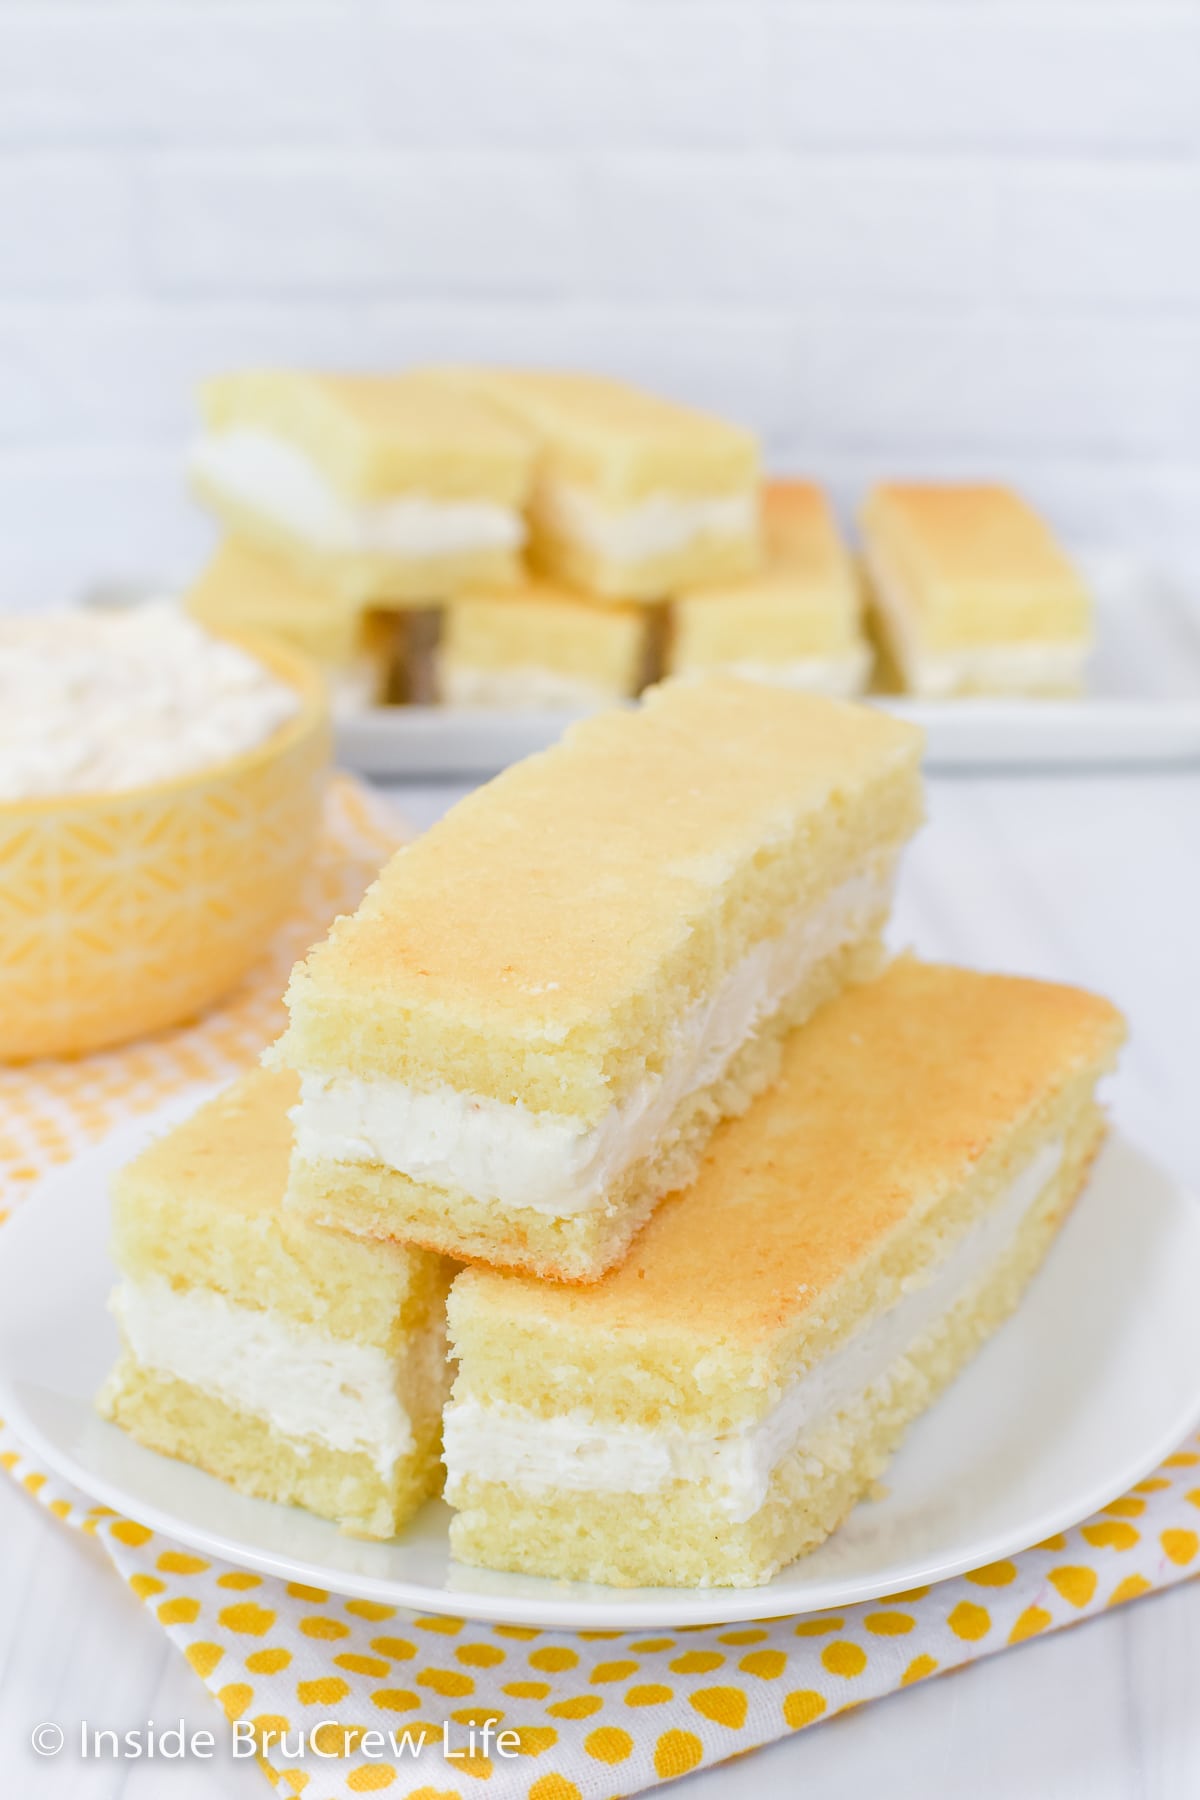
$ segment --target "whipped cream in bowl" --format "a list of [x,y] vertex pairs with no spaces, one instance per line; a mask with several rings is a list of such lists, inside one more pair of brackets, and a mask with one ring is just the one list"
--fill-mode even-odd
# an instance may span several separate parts
[[217,638],[169,603],[147,603],[127,608],[0,618],[0,866],[8,915],[20,927],[0,933],[0,1062],[84,1054],[180,1024],[223,999],[252,965],[297,900],[315,852],[330,753],[329,704],[321,674],[308,659],[275,643]]
[[296,688],[238,645],[211,635],[167,601],[107,612],[53,612],[0,620],[0,803],[88,793],[111,793],[186,776],[260,746],[300,711],[301,697]]

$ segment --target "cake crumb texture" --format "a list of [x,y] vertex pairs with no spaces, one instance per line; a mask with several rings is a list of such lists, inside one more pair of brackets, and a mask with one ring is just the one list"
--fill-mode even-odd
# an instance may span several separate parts
[[1090,603],[1080,578],[1042,518],[1013,490],[997,485],[888,483],[876,487],[868,496],[861,516],[869,559],[925,651],[1014,642],[1086,640],[1090,629]]
[[667,1056],[682,1013],[713,990],[744,954],[873,861],[894,857],[921,817],[919,730],[875,710],[717,677],[652,688],[638,708],[600,714],[573,726],[556,747],[515,766],[470,796],[390,861],[353,918],[343,919],[294,972],[287,995],[291,1022],[275,1053],[279,1061],[305,1071],[391,1076],[423,1089],[444,1082],[457,1089],[593,1122]]
[[243,1306],[270,1308],[297,1324],[314,1326],[336,1338],[352,1339],[397,1353],[413,1328],[439,1310],[455,1269],[440,1258],[399,1244],[373,1246],[311,1225],[282,1210],[292,1145],[288,1107],[295,1102],[298,1084],[293,1074],[255,1069],[144,1150],[113,1182],[113,1257],[123,1275],[136,1282],[159,1277],[178,1287],[206,1287]]
[[548,1416],[582,1405],[597,1420],[656,1427],[665,1418],[707,1432],[723,1432],[761,1416],[778,1390],[900,1295],[1010,1183],[1041,1143],[1065,1130],[1114,1059],[1125,1030],[1118,1010],[1096,995],[1061,985],[968,971],[901,958],[875,982],[849,988],[787,1039],[776,1084],[747,1111],[716,1128],[693,1186],[667,1196],[619,1265],[590,1287],[562,1287],[475,1268],[463,1272],[450,1292],[450,1327],[464,1385],[478,1398],[515,1404]]
[[394,1239],[458,1258],[565,1282],[592,1282],[620,1260],[664,1193],[691,1182],[699,1168],[701,1155],[718,1120],[741,1112],[778,1075],[782,1037],[850,982],[872,979],[884,961],[880,917],[873,932],[821,960],[775,1016],[754,1033],[719,1080],[685,1097],[649,1156],[631,1166],[608,1190],[605,1207],[561,1218],[433,1186],[377,1164],[341,1163],[321,1158],[292,1164],[286,1206],[308,1220],[372,1239]]
[[1066,1154],[998,1265],[923,1334],[856,1403],[809,1433],[775,1469],[765,1504],[745,1522],[730,1521],[708,1483],[676,1481],[657,1493],[527,1492],[470,1475],[455,1480],[451,1548],[456,1560],[491,1568],[622,1586],[752,1586],[767,1583],[778,1570],[824,1541],[877,1482],[912,1422],[928,1409],[1020,1302],[1082,1185],[1103,1133],[1103,1120],[1086,1092],[1079,1096],[1066,1126]]
[[392,1538],[422,1502],[439,1492],[442,1484],[440,1410],[413,1427],[416,1444],[384,1478],[368,1453],[337,1450],[319,1442],[283,1437],[263,1418],[234,1407],[219,1396],[157,1370],[143,1367],[126,1351],[110,1375],[97,1403],[102,1414],[148,1448],[197,1466],[254,1497],[297,1506],[338,1523],[349,1534],[375,1538]]

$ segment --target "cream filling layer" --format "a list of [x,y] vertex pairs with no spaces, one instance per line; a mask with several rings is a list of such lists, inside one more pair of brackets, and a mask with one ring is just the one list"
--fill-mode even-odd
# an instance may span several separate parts
[[840,654],[785,658],[743,658],[681,671],[685,678],[698,679],[718,672],[748,680],[784,687],[797,691],[823,693],[844,697],[861,692],[870,668],[870,650],[865,646],[856,646]]
[[316,1442],[343,1453],[365,1452],[385,1480],[399,1459],[414,1449],[413,1416],[430,1415],[446,1390],[444,1337],[431,1330],[412,1342],[412,1354],[397,1360],[377,1347],[341,1339],[283,1318],[276,1312],[239,1306],[214,1289],[177,1289],[160,1276],[139,1282],[123,1281],[113,1293],[109,1305],[137,1362],[171,1376],[266,1421],[277,1433],[297,1445]]
[[626,696],[619,687],[556,671],[545,666],[523,665],[490,668],[443,661],[439,672],[442,702],[451,706],[506,709],[563,710],[591,710],[612,704]]
[[910,659],[906,678],[913,694],[928,698],[942,698],[964,693],[987,693],[1013,695],[1068,692],[1081,687],[1089,648],[1082,643],[1028,642],[965,648],[950,652],[920,652]]
[[746,1522],[765,1504],[775,1469],[797,1452],[877,1387],[901,1374],[909,1353],[957,1306],[984,1284],[1062,1163],[1063,1143],[1056,1139],[1041,1146],[1005,1193],[916,1287],[793,1383],[763,1418],[734,1432],[712,1435],[605,1426],[581,1408],[549,1419],[512,1405],[485,1404],[467,1394],[451,1401],[444,1416],[444,1457],[448,1472],[446,1495],[452,1504],[461,1481],[469,1475],[526,1492],[655,1493],[676,1482],[702,1483],[720,1510],[733,1522]]
[[696,498],[662,491],[626,507],[609,508],[587,490],[561,481],[544,481],[537,493],[535,506],[552,532],[578,541],[611,562],[634,563],[687,548],[701,539],[741,539],[756,533],[758,518],[756,496],[751,492]]
[[306,454],[275,434],[248,427],[238,427],[202,436],[190,452],[189,468],[195,478],[235,502],[263,515],[321,551],[343,554],[387,554],[418,559],[478,551],[517,549],[525,539],[524,520],[514,509],[487,501],[447,501],[416,493],[376,503],[355,502],[341,495]]
[[886,622],[888,635],[907,690],[916,697],[938,699],[973,693],[1009,695],[1067,692],[1081,687],[1091,645],[1089,639],[1028,639],[964,645],[951,649],[931,649],[922,644],[911,610],[902,600],[897,583],[875,553],[868,553],[867,561],[876,603]]
[[477,1200],[564,1217],[607,1207],[609,1191],[624,1172],[653,1151],[682,1101],[717,1082],[758,1025],[775,1013],[821,961],[867,934],[888,905],[895,857],[876,860],[791,920],[780,935],[760,942],[738,963],[715,992],[694,1004],[678,1023],[674,1049],[661,1072],[645,1078],[590,1127],[575,1118],[440,1086],[420,1091],[394,1079],[303,1073],[298,1106],[292,1112],[296,1155],[300,1160],[379,1164],[430,1185],[462,1191]]

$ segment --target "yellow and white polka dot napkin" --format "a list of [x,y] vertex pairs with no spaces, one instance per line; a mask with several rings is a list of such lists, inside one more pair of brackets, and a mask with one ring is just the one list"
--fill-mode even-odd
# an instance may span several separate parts
[[[60,1517],[95,1535],[124,1579],[149,1607],[215,1697],[234,1733],[281,1793],[330,1800],[386,1790],[413,1800],[464,1800],[483,1791],[493,1800],[610,1800],[763,1745],[841,1711],[1187,1578],[1200,1569],[1200,1437],[1168,1459],[1153,1477],[1085,1523],[1020,1555],[941,1584],[813,1616],[660,1632],[555,1632],[429,1616],[264,1577],[198,1556],[44,1476],[0,1428],[0,1461]],[[483,1721],[513,1734],[497,1753],[495,1732],[483,1743]]]
[[[47,1475],[0,1422],[0,1464],[58,1517],[94,1536],[218,1701],[231,1742],[256,1759],[278,1792],[326,1800],[386,1790],[410,1800],[609,1800],[746,1752],[846,1709],[1200,1573],[1200,1436],[1179,1450],[1150,1478],[1073,1530],[953,1581],[819,1615],[670,1631],[562,1633],[428,1616],[263,1577],[189,1552]],[[339,781],[332,790],[325,845],[301,907],[253,978],[226,1008],[188,1029],[80,1062],[0,1072],[0,1208],[11,1205],[41,1175],[134,1114],[145,1114],[188,1085],[227,1077],[251,1062],[283,1023],[279,997],[292,961],[338,912],[352,907],[394,841],[394,829],[355,785]]]

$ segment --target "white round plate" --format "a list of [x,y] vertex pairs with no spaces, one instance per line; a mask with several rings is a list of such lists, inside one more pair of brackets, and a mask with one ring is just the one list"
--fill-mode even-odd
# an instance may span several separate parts
[[887,1473],[885,1498],[861,1504],[834,1538],[762,1587],[743,1590],[623,1590],[493,1573],[455,1564],[448,1556],[446,1507],[432,1502],[393,1543],[362,1542],[303,1512],[245,1498],[215,1479],[140,1447],[92,1412],[91,1399],[117,1351],[117,1333],[104,1304],[114,1277],[107,1253],[106,1177],[150,1137],[196,1103],[194,1097],[128,1129],[51,1178],[0,1232],[0,1412],[45,1463],[98,1499],[193,1548],[261,1571],[362,1598],[473,1618],[562,1629],[671,1627],[800,1613],[848,1604],[945,1578],[1014,1553],[1083,1518],[1146,1475],[1183,1439],[1200,1415],[1200,1206],[1130,1144],[1116,1136],[1098,1159],[1092,1180],[1021,1308],[934,1409],[916,1424]]

